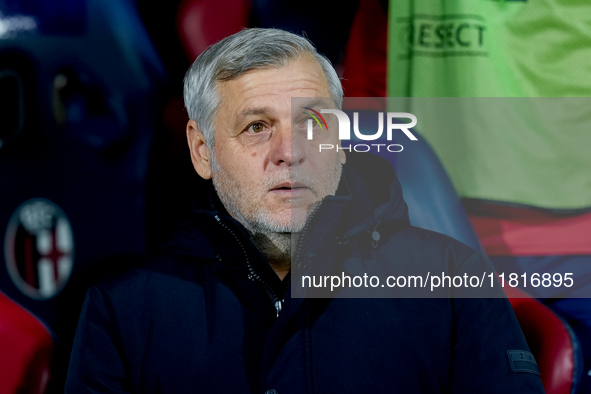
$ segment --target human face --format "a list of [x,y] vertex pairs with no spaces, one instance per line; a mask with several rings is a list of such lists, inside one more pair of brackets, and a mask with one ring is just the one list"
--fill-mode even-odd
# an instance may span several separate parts
[[[284,67],[252,70],[233,80],[219,83],[217,90],[221,98],[221,105],[215,118],[215,157],[221,169],[212,173],[213,181],[219,196],[229,213],[253,232],[284,232],[299,231],[305,222],[309,209],[324,197],[335,192],[340,178],[341,166],[345,161],[344,153],[328,152],[318,153],[318,140],[313,144],[309,143],[299,128],[292,131],[292,98],[299,97],[303,100],[323,102],[323,108],[334,107],[329,87],[321,67],[312,56],[306,55],[293,60]],[[324,137],[327,143],[338,143],[337,132]]]

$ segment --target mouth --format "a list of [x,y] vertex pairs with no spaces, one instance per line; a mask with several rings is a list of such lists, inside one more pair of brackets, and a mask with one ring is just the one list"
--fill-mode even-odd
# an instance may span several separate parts
[[271,192],[285,198],[286,197],[291,198],[300,196],[310,189],[305,184],[297,182],[289,182],[284,182],[277,185],[273,187],[270,191]]

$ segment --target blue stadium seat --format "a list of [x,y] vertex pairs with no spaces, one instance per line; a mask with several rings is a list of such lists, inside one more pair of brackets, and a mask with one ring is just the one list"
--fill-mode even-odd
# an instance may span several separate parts
[[105,272],[146,251],[145,209],[146,203],[145,190],[149,160],[155,128],[161,113],[161,93],[167,82],[166,73],[131,0],[0,0],[0,165],[0,235],[3,242],[3,262],[0,266],[0,290],[34,314],[52,330],[56,346],[56,367],[65,369],[54,373],[58,393],[60,374],[65,372],[69,349],[86,286]]

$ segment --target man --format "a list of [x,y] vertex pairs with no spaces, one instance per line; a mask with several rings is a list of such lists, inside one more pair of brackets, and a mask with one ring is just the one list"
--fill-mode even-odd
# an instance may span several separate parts
[[[292,262],[307,273],[321,272],[327,267],[344,267],[350,261],[366,264],[388,261],[397,267],[428,262],[439,267],[488,267],[471,249],[446,237],[410,226],[400,187],[390,167],[379,164],[384,177],[376,183],[363,177],[363,166],[351,169],[342,150],[317,154],[305,137],[309,123],[320,141],[337,143],[337,135],[310,122],[292,109],[292,100],[309,108],[340,108],[343,92],[332,65],[303,38],[280,30],[248,29],[227,38],[207,49],[195,62],[185,78],[185,103],[191,118],[186,128],[192,161],[199,176],[213,181],[198,196],[188,223],[157,252],[145,257],[137,268],[89,289],[81,315],[70,364],[66,392],[161,392],[286,393],[325,392],[346,393],[381,392],[539,393],[544,391],[509,303],[503,299],[422,299],[292,298],[288,287]],[[526,357],[521,370],[513,372],[508,350]],[[378,245],[371,235],[370,229],[381,234]],[[292,233],[300,235],[292,251]]]

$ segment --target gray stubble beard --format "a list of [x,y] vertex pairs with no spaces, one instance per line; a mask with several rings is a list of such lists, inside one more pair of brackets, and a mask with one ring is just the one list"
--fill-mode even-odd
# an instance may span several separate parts
[[[303,230],[305,223],[311,212],[321,201],[317,201],[308,207],[305,220],[301,220],[296,223],[292,220],[288,223],[276,223],[266,211],[260,205],[245,211],[239,208],[239,199],[246,195],[255,195],[255,193],[268,190],[275,185],[286,180],[294,180],[292,171],[280,177],[276,177],[263,181],[259,184],[249,187],[245,190],[236,189],[237,182],[236,178],[220,167],[219,170],[212,173],[212,178],[214,186],[222,203],[231,216],[244,226],[250,234],[252,240],[264,256],[266,256],[270,263],[291,261],[292,251],[292,245],[295,245],[299,233]],[[326,192],[321,194],[334,195],[338,187],[342,171],[342,165],[339,158]],[[319,193],[318,182],[305,174],[299,174],[297,181],[305,183],[315,194]],[[290,199],[290,203],[297,202]],[[230,191],[236,190],[236,194]]]

